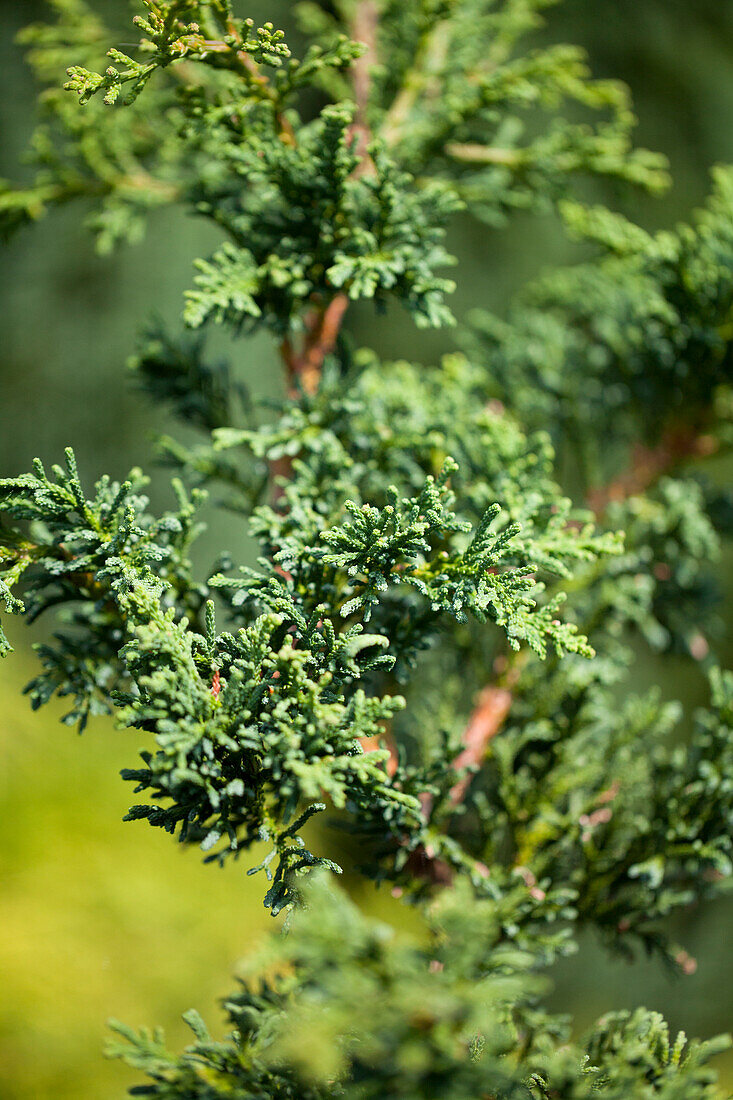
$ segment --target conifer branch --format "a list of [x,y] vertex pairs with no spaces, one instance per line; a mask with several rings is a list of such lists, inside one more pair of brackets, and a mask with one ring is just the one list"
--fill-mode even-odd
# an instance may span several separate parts
[[[580,49],[526,44],[548,0],[391,0],[297,5],[308,45],[297,59],[274,26],[234,18],[230,0],[144,0],[138,56],[110,50],[111,65],[96,71],[111,36],[80,0],[58,0],[59,25],[31,29],[32,62],[47,86],[48,124],[35,138],[37,180],[26,190],[2,187],[0,216],[8,229],[75,195],[89,199],[102,246],[139,236],[146,211],[175,199],[211,221],[225,240],[197,269],[182,317],[196,337],[151,333],[134,365],[145,392],[200,434],[197,445],[164,439],[160,450],[180,472],[172,511],[151,515],[141,472],[85,490],[71,449],[64,466],[0,480],[0,601],[4,614],[59,617],[28,690],[34,707],[67,696],[69,725],[106,713],[149,738],[136,767],[123,771],[141,796],[126,817],[165,830],[224,864],[266,844],[248,873],[263,873],[271,912],[293,910],[293,935],[275,940],[227,1004],[229,1037],[216,1043],[197,1012],[186,1013],[194,1045],[175,1057],[157,1034],[117,1025],[114,1050],[151,1078],[140,1090],[159,1100],[256,1095],[268,1100],[436,1096],[714,1100],[710,1059],[725,1043],[686,1044],[654,1013],[610,1014],[582,1041],[544,1004],[540,973],[574,949],[580,927],[590,924],[616,951],[648,950],[689,972],[693,962],[665,933],[667,916],[729,886],[733,848],[733,680],[695,640],[716,609],[708,566],[719,557],[726,503],[677,468],[730,440],[733,271],[733,170],[717,170],[711,200],[691,224],[654,237],[610,209],[585,207],[572,196],[580,172],[659,190],[667,179],[663,159],[630,145],[634,118],[623,86],[593,79]],[[433,365],[384,361],[338,337],[351,301],[401,302],[419,326],[448,325],[445,232],[460,208],[495,224],[516,209],[559,209],[568,229],[603,255],[529,289],[506,319],[478,318],[467,349]],[[331,806],[353,835],[364,875],[414,900],[423,927],[410,939],[364,918],[329,882],[343,850],[331,835],[307,837],[309,822]],[[681,709],[653,691],[634,696],[628,680],[630,631],[656,650],[704,657],[711,693],[687,744],[675,732]],[[244,339],[266,330],[280,346],[287,392],[280,402],[257,405],[228,364],[208,361],[203,336],[217,322]],[[204,485],[222,488],[262,553],[253,567],[223,554],[215,576],[196,581],[190,557]],[[552,441],[577,440],[595,511],[575,508],[557,483]],[[632,450],[630,470],[609,481],[612,456]],[[69,97],[56,86],[59,63],[69,68]]]
[[448,156],[456,160],[474,164],[499,165],[515,167],[521,164],[521,152],[516,149],[509,149],[482,145],[475,143],[462,143],[450,142],[445,147],[445,151]]
[[[665,433],[661,442],[653,448],[636,444],[629,468],[602,488],[589,491],[587,498],[588,508],[601,517],[611,503],[619,503],[648,491],[662,476],[675,470],[678,465],[690,459],[708,457],[717,451],[719,445],[713,436],[699,432],[692,427],[676,426]],[[506,660],[503,679],[505,686],[484,688],[480,693],[478,702],[469,719],[462,741],[464,747],[456,758],[453,765],[457,771],[480,764],[489,743],[499,730],[510,710],[513,698],[509,685],[516,683],[520,661],[516,654]],[[451,797],[456,804],[461,804],[472,778],[468,775],[451,790]]]
[[[328,304],[313,311],[305,319],[306,332],[300,352],[295,351],[290,337],[286,337],[281,346],[281,352],[286,369],[291,395],[299,385],[305,393],[312,395],[317,391],[324,360],[334,350],[342,322],[349,303],[348,295],[342,293],[336,295]],[[353,63],[353,83],[357,112],[351,131],[356,135],[358,163],[354,170],[354,177],[374,170],[367,152],[371,136],[367,115],[371,84],[371,71],[377,60],[376,41],[379,25],[379,9],[376,0],[358,0],[351,27],[351,37],[366,48]]]

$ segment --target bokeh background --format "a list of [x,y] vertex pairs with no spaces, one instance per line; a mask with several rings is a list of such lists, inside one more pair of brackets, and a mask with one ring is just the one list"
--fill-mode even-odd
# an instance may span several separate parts
[[[101,1057],[108,1017],[164,1026],[174,1047],[185,1041],[179,1015],[193,1004],[215,1025],[218,999],[231,987],[237,963],[272,926],[261,905],[261,885],[236,868],[218,872],[141,823],[121,824],[130,794],[117,774],[137,753],[139,736],[98,721],[80,738],[58,723],[58,708],[33,715],[20,693],[32,672],[31,634],[14,627],[15,655],[0,665],[0,1091],[3,1100],[102,1100],[122,1096],[133,1078],[128,1070]],[[26,470],[35,454],[52,463],[72,441],[84,475],[123,475],[131,464],[153,465],[152,435],[171,426],[131,386],[124,367],[141,323],[155,313],[175,323],[194,257],[211,248],[211,231],[173,211],[157,215],[143,244],[107,258],[96,256],[77,209],[60,212],[13,240],[0,259],[0,473],[8,475]],[[549,18],[548,37],[585,44],[597,75],[623,77],[632,87],[639,117],[638,142],[666,152],[672,164],[675,186],[663,199],[636,199],[632,212],[649,229],[683,218],[705,196],[711,164],[733,161],[733,1],[719,0],[566,0]],[[685,914],[676,931],[699,962],[697,974],[682,981],[643,959],[632,966],[606,957],[590,937],[556,975],[555,1003],[583,1026],[603,1011],[644,1002],[692,1034],[707,1035],[733,1028],[733,905],[724,902]],[[553,221],[522,216],[501,231],[458,222],[451,243],[461,262],[455,308],[459,316],[476,305],[501,310],[517,286],[551,265],[578,257]],[[42,0],[0,0],[0,175],[23,179],[19,161],[34,122],[34,88],[13,37],[20,26],[44,14]],[[384,354],[432,359],[451,346],[450,334],[417,334],[403,315],[391,315],[376,329],[367,310],[351,322],[357,336]],[[256,393],[279,391],[275,358],[266,340],[230,348],[238,369]],[[702,698],[700,680],[681,663],[645,659],[636,668],[640,681],[657,681],[691,707]],[[224,544],[241,558],[252,551],[240,526],[215,519],[199,553],[203,564]],[[240,5],[243,13],[291,26],[290,4],[271,2]],[[399,915],[387,896],[368,889],[360,900],[393,921]],[[724,1082],[733,1089],[733,1060],[721,1063]],[[152,492],[163,503],[165,476],[156,474]],[[118,20],[127,8],[124,0],[105,0]]]

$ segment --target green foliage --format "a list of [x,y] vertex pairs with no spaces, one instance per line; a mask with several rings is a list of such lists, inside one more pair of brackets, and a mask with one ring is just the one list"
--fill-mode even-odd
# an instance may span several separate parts
[[[583,1097],[712,1097],[713,1076],[706,1062],[727,1045],[724,1039],[688,1046],[682,1033],[671,1043],[666,1025],[656,1013],[608,1016],[580,1046],[568,1043],[567,1022],[537,1009],[542,982],[533,967],[531,917],[524,937],[507,932],[507,922],[519,908],[516,889],[478,903],[460,889],[430,909],[422,938],[400,942],[389,927],[364,919],[356,908],[319,880],[307,889],[308,908],[294,918],[292,931],[251,964],[241,989],[225,1005],[233,1033],[226,1043],[213,1042],[200,1016],[191,1012],[186,1017],[197,1041],[178,1059],[167,1052],[162,1035],[114,1025],[121,1038],[110,1045],[110,1054],[124,1057],[152,1079],[138,1094],[159,1097],[274,1096],[292,1098],[415,1096],[448,1097],[493,1096],[508,1100],[543,1100],[552,1096]],[[523,1056],[515,1056],[519,1037]],[[279,977],[262,979],[258,971]]]
[[[70,78],[63,88],[78,94],[82,105],[103,90],[105,104],[112,105],[116,103],[126,83],[133,85],[123,100],[127,104],[134,102],[156,70],[185,59],[203,59],[215,52],[213,64],[240,68],[246,65],[248,59],[256,64],[278,67],[290,56],[290,50],[283,41],[283,31],[274,31],[271,23],[253,32],[253,20],[247,20],[234,24],[230,3],[191,3],[179,0],[142,0],[147,15],[134,17],[133,24],[144,33],[137,47],[151,59],[142,64],[113,46],[107,54],[115,64],[108,67],[104,74],[92,72],[80,66],[71,66],[67,71]],[[227,34],[224,42],[209,45],[196,21],[186,21],[191,17],[205,19],[210,13],[225,21]]]
[[[352,173],[360,158],[344,74],[364,50],[347,36],[354,28],[347,4],[337,18],[318,12],[316,41],[297,59],[271,24],[256,30],[251,20],[235,19],[228,3],[146,2],[135,21],[140,59],[112,47],[105,73],[91,67],[112,36],[82,0],[53,0],[59,24],[29,28],[24,35],[37,76],[51,87],[44,100],[47,119],[33,140],[38,179],[28,190],[6,189],[0,197],[0,214],[6,231],[40,215],[48,205],[86,196],[92,203],[101,248],[140,234],[145,210],[179,198],[213,220],[233,238],[203,269],[188,306],[188,323],[199,324],[209,315],[291,327],[306,301],[343,287],[352,299],[397,296],[422,325],[451,321],[443,299],[453,285],[435,271],[450,260],[440,243],[447,218],[462,201],[492,221],[516,206],[546,205],[565,195],[568,179],[579,173],[609,174],[654,188],[664,185],[664,167],[659,157],[630,149],[633,117],[622,85],[590,79],[580,52],[563,47],[521,54],[521,39],[538,24],[544,1],[385,4],[380,25],[381,71],[367,112],[376,136],[367,172]],[[539,137],[522,144],[523,129],[534,132],[539,114],[574,101],[603,120],[569,123],[557,114]],[[311,122],[302,117],[298,97],[323,83],[340,101]],[[86,112],[75,111],[56,83],[74,53],[81,59],[68,70],[67,88],[89,104]],[[303,6],[305,25],[312,25],[313,5]],[[420,187],[409,184],[419,172]]]
[[[733,809],[727,789],[733,731],[730,724],[732,678],[713,673],[711,709],[699,712],[692,747],[670,747],[669,734],[680,716],[676,705],[662,705],[657,691],[614,705],[606,667],[592,676],[567,674],[565,682],[552,685],[562,696],[553,698],[541,676],[529,677],[487,765],[484,794],[476,797],[486,833],[481,858],[490,865],[507,860],[529,868],[541,884],[562,881],[575,888],[578,919],[592,923],[617,948],[627,954],[636,936],[651,950],[663,949],[674,963],[679,950],[659,936],[660,918],[702,896],[730,875],[730,825]],[[561,709],[565,721],[559,729],[553,720]]]
[[[172,1097],[619,1097],[686,1099],[716,1095],[707,1060],[724,1045],[671,1041],[664,1021],[645,1011],[607,1017],[583,1044],[544,1005],[547,968],[591,925],[610,948],[632,958],[639,945],[685,970],[690,960],[669,938],[668,915],[726,889],[731,879],[733,681],[714,660],[717,561],[731,506],[691,464],[729,446],[733,214],[730,170],[718,169],[712,200],[692,225],[652,237],[614,211],[580,205],[572,190],[578,174],[603,175],[657,189],[665,182],[660,158],[631,148],[632,113],[621,85],[591,79],[577,49],[527,45],[548,0],[390,0],[298,5],[303,34],[317,38],[296,58],[278,29],[238,18],[226,2],[145,1],[134,21],[140,39],[102,72],[99,57],[113,36],[80,0],[54,0],[59,22],[24,33],[44,94],[46,120],[34,140],[37,181],[25,190],[4,189],[0,205],[6,230],[39,216],[45,206],[85,196],[103,248],[139,233],[147,208],[174,200],[212,221],[225,236],[186,294],[183,339],[151,327],[130,367],[140,388],[200,434],[197,443],[161,438],[158,452],[176,471],[177,509],[154,518],[137,469],[121,484],[103,476],[88,499],[75,463],[0,481],[0,599],[7,614],[56,614],[61,628],[38,648],[42,669],[28,689],[35,707],[57,694],[71,697],[70,725],[108,711],[147,738],[141,764],[122,773],[146,798],[127,813],[199,846],[216,863],[249,852],[249,872],[265,871],[269,909],[289,912],[290,934],[275,939],[227,1005],[232,1034],[216,1043],[196,1013],[186,1015],[197,1042],[177,1059],[158,1034],[118,1028],[126,1043],[114,1048],[152,1080],[137,1095]],[[597,248],[597,258],[537,283],[503,321],[483,316],[438,367],[394,362],[352,347],[340,324],[351,301],[400,302],[420,325],[448,325],[445,231],[456,210],[497,223],[515,208],[558,209],[569,231]],[[350,847],[311,833],[310,818],[331,808],[358,848],[359,871],[418,906],[423,928],[411,941],[365,919],[315,868],[339,872]],[[681,711],[656,690],[632,693],[627,679],[635,645],[679,652],[706,666],[712,697],[687,740],[676,733]],[[216,322],[245,337],[263,328],[280,340],[288,395],[265,405],[250,398],[229,364],[207,360],[206,331]],[[207,488],[245,520],[262,553],[255,568],[224,553],[206,582],[195,580],[190,554]],[[576,507],[557,482],[555,445],[570,476]],[[64,94],[53,81],[73,58]]]
[[[195,502],[203,494],[195,490],[192,504],[180,482],[174,483],[179,509],[156,520],[146,512],[148,501],[142,493],[147,481],[137,469],[121,484],[104,476],[96,485],[94,498],[87,501],[80,483],[73,451],[67,449],[65,470],[55,465],[51,481],[38,460],[32,474],[0,481],[0,513],[27,525],[33,537],[22,537],[11,529],[2,555],[2,592],[11,611],[24,612],[31,622],[52,607],[62,607],[68,631],[56,636],[57,646],[39,647],[45,673],[28,686],[34,706],[43,704],[56,692],[74,696],[74,706],[64,720],[84,727],[89,714],[106,712],[122,671],[116,659],[127,631],[146,621],[153,605],[183,614],[197,615],[203,603],[203,589],[192,580],[188,550],[201,528],[194,522]],[[11,594],[10,587],[24,581],[23,601]]]
[[526,424],[556,425],[591,483],[601,484],[609,477],[608,448],[598,446],[599,435],[587,429],[614,420],[614,440],[656,442],[664,428],[674,422],[712,433],[724,443],[730,443],[730,391],[733,380],[730,321],[733,300],[732,263],[733,172],[727,167],[713,172],[713,194],[691,224],[650,237],[637,231],[632,235],[604,216],[571,220],[573,229],[603,245],[603,258],[556,273],[526,290],[506,322],[484,314],[474,317],[475,335],[469,345],[490,367],[494,394],[501,399],[512,392],[512,403]]
[[[29,686],[35,706],[47,701],[55,691],[76,697],[66,720],[84,727],[90,713],[99,713],[105,705],[120,706],[122,726],[143,728],[156,734],[157,753],[142,753],[145,766],[122,775],[172,804],[132,807],[128,820],[143,818],[209,850],[225,838],[218,859],[260,840],[271,840],[275,847],[261,866],[268,871],[274,855],[279,861],[267,901],[277,911],[289,894],[290,873],[320,861],[305,849],[296,832],[312,813],[325,808],[319,798],[326,793],[337,806],[366,804],[373,812],[375,794],[387,820],[417,812],[417,801],[388,788],[382,766],[386,753],[363,754],[357,739],[373,737],[401,700],[367,699],[361,690],[343,699],[343,682],[359,678],[370,665],[369,651],[388,642],[380,636],[361,638],[358,623],[340,639],[331,625],[297,617],[308,649],[296,649],[290,630],[292,616],[273,613],[258,616],[235,636],[215,634],[213,604],[207,604],[206,621],[195,631],[188,622],[202,613],[202,590],[190,584],[186,552],[193,535],[192,510],[179,485],[180,511],[155,521],[143,512],[146,500],[134,494],[139,474],[119,486],[103,478],[92,501],[85,500],[72,451],[67,452],[67,471],[56,468],[51,482],[39,462],[34,474],[0,482],[0,510],[11,519],[35,523],[37,543],[18,542],[6,574],[13,582],[29,570],[25,608],[3,584],[9,606],[35,617],[56,603],[73,601],[68,633],[57,636],[57,647],[41,646],[44,673]],[[311,804],[293,826],[293,814],[306,799]],[[287,594],[278,605],[287,614]]]
[[[287,571],[298,594],[303,593],[304,608],[326,612],[330,603],[344,620],[361,611],[364,622],[381,620],[375,609],[390,586],[404,585],[416,589],[434,612],[446,612],[465,623],[469,612],[482,623],[492,619],[505,628],[512,647],[518,649],[520,640],[526,640],[543,657],[550,640],[560,654],[565,651],[593,654],[584,637],[578,636],[574,628],[555,619],[560,596],[538,611],[533,596],[542,591],[531,573],[536,567],[521,545],[515,550],[513,543],[521,528],[516,524],[505,525],[498,532],[493,529],[502,507],[494,503],[485,510],[471,538],[458,543],[452,535],[471,532],[470,523],[460,520],[452,509],[454,495],[445,487],[449,476],[457,467],[449,459],[436,480],[429,476],[418,497],[400,501],[395,486],[386,488],[386,504],[382,509],[348,500],[343,506],[350,519],[331,529],[318,531],[317,497],[295,500],[295,492],[289,494],[291,522],[296,508],[310,507],[313,530],[303,529],[301,534],[319,537],[324,546],[311,545],[290,530],[272,557],[270,586],[283,587],[276,570]],[[247,579],[239,582],[214,578],[212,583],[255,595],[263,582],[247,569]],[[262,522],[279,518],[263,508],[256,517]],[[273,526],[266,530],[268,546],[276,546]],[[586,557],[595,557],[591,540]],[[402,598],[409,607],[413,602],[407,595]],[[421,630],[428,626],[423,612]]]

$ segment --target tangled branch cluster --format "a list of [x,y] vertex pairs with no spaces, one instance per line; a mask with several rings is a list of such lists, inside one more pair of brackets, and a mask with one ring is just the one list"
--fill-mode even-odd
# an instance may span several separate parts
[[[214,222],[223,243],[196,267],[181,338],[150,329],[132,365],[138,386],[200,434],[194,446],[162,437],[159,453],[177,469],[174,511],[151,516],[141,471],[85,488],[70,449],[64,466],[0,480],[0,600],[8,614],[55,615],[59,630],[38,649],[42,669],[28,688],[34,707],[59,694],[70,699],[69,725],[109,712],[147,738],[141,762],[122,773],[145,799],[128,811],[221,861],[241,858],[267,878],[265,905],[292,912],[292,930],[258,957],[226,1009],[232,1033],[217,1043],[192,1011],[193,1045],[178,1058],[158,1034],[117,1028],[124,1041],[112,1048],[149,1076],[137,1094],[163,1098],[456,1097],[697,1099],[717,1095],[708,1059],[726,1044],[676,1041],[654,1012],[609,1015],[582,1041],[570,1042],[570,1024],[547,1009],[542,971],[574,948],[581,926],[598,929],[610,949],[632,955],[639,945],[689,970],[690,959],[666,934],[668,914],[722,891],[731,878],[733,678],[714,661],[717,595],[713,574],[731,506],[703,475],[702,462],[730,445],[733,281],[733,173],[720,168],[709,205],[689,225],[653,238],[615,212],[580,204],[575,181],[599,174],[658,191],[666,180],[662,159],[632,146],[633,115],[621,84],[593,80],[576,48],[527,46],[548,0],[342,0],[296,6],[309,47],[297,58],[280,30],[237,18],[228,1],[141,0],[135,47],[98,62],[112,36],[83,0],[52,0],[57,22],[25,31],[30,61],[44,84],[44,119],[34,139],[35,182],[0,190],[0,222],[7,233],[69,199],[87,199],[101,249],[138,236],[151,209],[177,201]],[[496,225],[519,208],[559,211],[570,231],[595,248],[595,259],[530,287],[504,321],[484,314],[462,328],[459,351],[428,367],[355,350],[342,327],[352,301],[400,302],[421,326],[452,325],[445,231],[458,209]],[[633,695],[627,681],[633,644],[682,653],[706,666],[711,694],[687,746],[670,736],[681,714],[655,690]],[[310,822],[329,808],[358,840],[360,871],[420,908],[424,929],[411,941],[364,917],[333,885],[342,848]],[[274,411],[251,400],[231,366],[209,361],[204,336],[218,323],[246,338],[263,329],[280,341],[285,396]],[[212,575],[197,581],[189,555],[208,493],[244,515],[262,553],[255,567],[223,555]],[[576,462],[584,503],[576,507],[557,484],[555,448]]]

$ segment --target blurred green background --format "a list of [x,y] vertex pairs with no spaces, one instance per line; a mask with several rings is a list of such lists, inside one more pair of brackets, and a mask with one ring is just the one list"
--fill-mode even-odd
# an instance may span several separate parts
[[[238,961],[272,925],[261,906],[261,884],[234,868],[217,872],[142,824],[122,825],[130,794],[117,773],[135,757],[140,737],[97,721],[81,740],[59,723],[54,707],[34,716],[19,692],[34,668],[28,631],[14,628],[15,655],[0,665],[0,1096],[5,1100],[100,1100],[123,1095],[131,1074],[101,1057],[106,1019],[113,1014],[134,1025],[161,1023],[176,1046],[185,1039],[179,1015],[193,1004],[214,1024],[217,999],[230,989]],[[175,323],[194,257],[209,250],[212,234],[197,222],[170,212],[157,216],[144,243],[106,260],[95,255],[78,210],[67,210],[18,236],[3,252],[0,287],[0,470],[4,476],[25,470],[35,454],[52,463],[73,440],[86,478],[106,470],[119,477],[133,464],[152,466],[151,433],[170,427],[130,386],[123,367],[141,323],[154,312]],[[597,75],[622,77],[632,86],[640,120],[638,140],[669,155],[676,186],[660,201],[625,197],[626,209],[651,228],[683,218],[706,193],[710,164],[733,161],[733,2],[725,0],[566,0],[549,18],[548,36],[585,44]],[[722,903],[686,914],[677,931],[699,963],[696,976],[681,980],[644,961],[631,966],[607,958],[590,940],[557,974],[555,1005],[576,1014],[579,1027],[606,1010],[644,1002],[693,1034],[707,1035],[733,1027],[733,968],[730,961],[733,906]],[[504,231],[457,223],[451,242],[461,261],[455,307],[459,316],[474,305],[502,309],[514,289],[541,270],[576,256],[552,220],[521,217]],[[34,121],[34,89],[13,39],[18,28],[43,13],[41,0],[0,0],[0,175],[21,178],[18,162]],[[380,321],[378,351],[432,360],[451,344],[450,334],[416,334],[403,315]],[[277,363],[266,340],[230,349],[242,375],[256,392],[278,391]],[[659,681],[692,706],[700,699],[700,682],[680,663],[647,660],[636,669],[641,681]],[[215,519],[200,552],[203,567],[222,543],[241,558],[250,551],[242,527]],[[291,25],[288,3],[257,3],[241,12]],[[358,339],[375,343],[373,320],[367,311],[351,323]],[[370,908],[396,915],[387,896],[370,891],[363,896]],[[152,491],[163,500],[165,476],[156,476]],[[722,1066],[725,1082],[733,1088],[733,1061]],[[108,0],[107,6],[120,17],[124,0]]]

